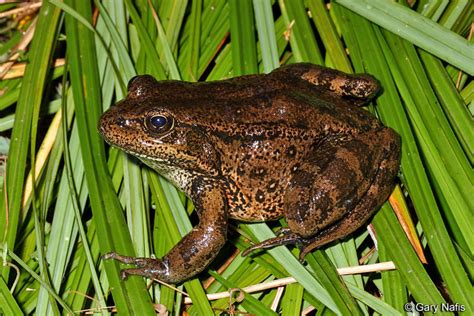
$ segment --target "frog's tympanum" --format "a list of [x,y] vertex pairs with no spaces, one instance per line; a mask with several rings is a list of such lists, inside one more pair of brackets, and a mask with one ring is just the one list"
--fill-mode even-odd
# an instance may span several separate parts
[[105,254],[106,260],[111,258],[133,265],[137,268],[122,270],[122,277],[133,274],[153,278],[172,283],[178,283],[199,273],[215,258],[227,239],[228,220],[233,219],[248,222],[269,221],[284,217],[288,225],[278,236],[253,246],[250,250],[290,244],[302,247],[301,258],[314,249],[333,241],[343,238],[363,225],[390,195],[399,166],[400,138],[392,129],[382,126],[380,122],[361,107],[375,95],[379,87],[377,81],[367,75],[349,75],[338,71],[309,64],[291,64],[264,75],[252,75],[214,82],[191,83],[178,81],[158,81],[147,75],[134,77],[129,84],[127,97],[111,108],[101,117],[99,125],[100,132],[107,142],[138,158],[164,176],[192,199],[200,220],[198,225],[161,259],[127,257],[114,253]]

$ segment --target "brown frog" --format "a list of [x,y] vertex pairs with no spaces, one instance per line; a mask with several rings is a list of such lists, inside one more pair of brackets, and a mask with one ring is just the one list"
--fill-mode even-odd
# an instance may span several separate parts
[[178,283],[199,273],[214,259],[226,240],[228,219],[250,222],[275,220],[283,216],[289,225],[279,236],[253,246],[244,255],[251,250],[289,244],[302,246],[301,258],[314,249],[348,235],[365,223],[387,198],[392,189],[399,166],[400,140],[398,135],[360,107],[371,99],[379,89],[377,81],[367,75],[350,75],[334,70],[310,64],[292,64],[278,69],[267,75],[252,75],[214,82],[191,83],[179,81],[157,81],[149,75],[135,77],[129,83],[127,97],[104,113],[100,120],[99,130],[106,141],[137,157],[172,182],[193,200],[201,222],[162,259],[126,257],[112,252],[105,256],[137,267],[122,270],[122,277],[133,274],[153,278],[172,283]]

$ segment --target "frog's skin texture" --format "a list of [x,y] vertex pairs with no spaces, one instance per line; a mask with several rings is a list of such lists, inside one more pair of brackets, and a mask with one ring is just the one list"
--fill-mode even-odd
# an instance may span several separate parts
[[393,130],[384,126],[360,106],[368,102],[378,91],[378,82],[368,75],[349,75],[338,71],[309,64],[294,64],[277,69],[268,75],[252,75],[216,82],[190,83],[178,81],[157,81],[150,76],[137,76],[130,81],[127,97],[104,113],[100,120],[99,131],[107,142],[137,157],[172,182],[192,199],[200,219],[199,224],[174,247],[167,255],[160,259],[126,257],[115,253],[105,255],[106,259],[113,258],[125,263],[134,264],[136,268],[122,270],[122,276],[136,274],[172,283],[178,283],[199,273],[213,260],[226,240],[228,220],[233,219],[250,222],[275,220],[283,216],[289,225],[280,236],[253,246],[250,250],[285,244],[302,245],[301,258],[310,251],[328,243],[345,237],[364,224],[389,196],[399,167],[400,138]]

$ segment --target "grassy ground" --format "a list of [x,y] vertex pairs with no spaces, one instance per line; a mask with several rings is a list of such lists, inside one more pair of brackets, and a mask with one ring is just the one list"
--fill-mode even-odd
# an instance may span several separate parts
[[[472,225],[474,205],[473,168],[474,146],[473,101],[474,47],[470,38],[472,30],[472,4],[469,0],[437,1],[418,0],[413,6],[384,0],[278,0],[175,0],[153,1],[154,11],[146,0],[95,1],[53,0],[44,2],[38,11],[32,8],[12,15],[7,11],[21,7],[16,4],[0,4],[0,77],[0,149],[7,164],[2,169],[3,185],[0,194],[0,238],[4,264],[0,269],[0,315],[77,313],[84,311],[106,314],[116,311],[140,315],[162,313],[203,315],[248,313],[257,315],[338,314],[405,314],[406,303],[415,302],[419,308],[449,302],[454,310],[474,313],[472,289],[474,237]],[[399,186],[372,221],[371,235],[364,228],[346,240],[308,255],[304,264],[297,262],[297,250],[279,247],[245,259],[238,254],[252,242],[269,238],[284,222],[252,225],[233,223],[228,244],[208,270],[174,289],[155,282],[147,285],[140,277],[119,280],[120,265],[99,259],[107,251],[161,257],[193,226],[192,203],[158,175],[121,152],[105,146],[95,127],[101,113],[126,93],[126,84],[133,75],[148,73],[160,79],[198,81],[222,79],[244,74],[268,72],[282,64],[305,61],[328,66],[348,72],[373,74],[381,83],[384,91],[368,109],[401,135],[403,145]],[[298,283],[282,284],[250,294],[233,290],[232,297],[209,301],[205,295],[276,280],[292,276]],[[335,268],[391,262],[397,269],[339,277]]]

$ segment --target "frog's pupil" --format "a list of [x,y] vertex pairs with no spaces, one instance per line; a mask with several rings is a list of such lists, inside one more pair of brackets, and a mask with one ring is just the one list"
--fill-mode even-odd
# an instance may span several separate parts
[[156,128],[160,128],[166,125],[167,121],[166,117],[162,116],[155,116],[151,118],[151,124]]

